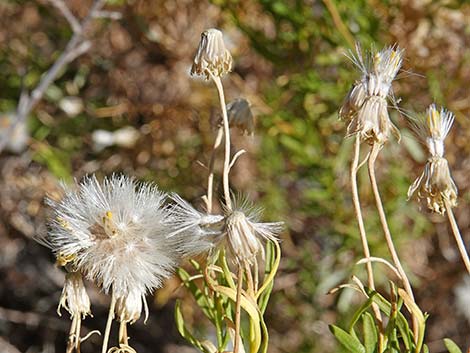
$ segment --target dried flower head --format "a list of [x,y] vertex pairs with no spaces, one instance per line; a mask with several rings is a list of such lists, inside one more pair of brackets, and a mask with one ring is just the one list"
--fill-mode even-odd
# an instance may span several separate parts
[[393,97],[392,88],[392,82],[396,76],[401,66],[403,58],[403,50],[395,46],[390,46],[378,52],[373,51],[364,57],[358,44],[356,47],[356,54],[350,52],[350,58],[362,73],[361,79],[354,84],[345,99],[339,113],[341,119],[345,120],[349,123],[347,129],[348,135],[360,134],[361,140],[371,144],[375,143],[383,144],[388,140],[390,133],[394,134],[399,140],[400,136],[398,130],[389,119],[387,97]]
[[206,80],[213,76],[220,77],[231,71],[232,63],[232,57],[230,53],[226,48],[223,39],[222,32],[216,29],[207,29],[201,35],[201,39],[199,45],[191,70],[191,75],[196,75],[205,76]]
[[213,248],[220,238],[224,222],[224,216],[204,213],[197,210],[190,204],[184,200],[177,194],[172,194],[171,198],[173,202],[169,209],[170,215],[165,222],[172,231],[168,236],[170,240],[174,238],[176,242],[181,242],[177,246],[182,252],[182,256],[193,256],[207,251]]
[[82,276],[79,272],[68,272],[65,278],[65,282],[57,310],[57,313],[61,316],[60,310],[63,306],[70,314],[71,318],[77,317],[80,318],[84,318],[88,315],[91,315],[90,300],[86,291],[85,287],[83,283]]
[[427,205],[431,211],[441,214],[445,214],[445,201],[447,201],[451,207],[455,207],[457,204],[457,198],[458,190],[451,176],[450,170],[446,159],[442,157],[431,157],[426,163],[424,171],[420,177],[418,177],[408,190],[408,198],[411,198],[416,192],[418,199],[426,199]]
[[57,255],[72,259],[74,267],[104,289],[106,293],[112,291],[116,297],[123,297],[134,291],[145,293],[161,285],[163,279],[169,276],[179,259],[179,255],[167,238],[169,232],[163,221],[169,214],[163,204],[165,197],[154,185],[140,184],[125,176],[114,176],[105,180],[101,185],[94,176],[83,179],[77,191],[66,189],[64,198],[58,202],[49,201],[55,212],[55,217],[50,226],[48,241]]
[[413,129],[422,143],[427,147],[430,157],[426,163],[424,171],[409,188],[408,193],[409,198],[416,193],[419,199],[426,199],[428,208],[432,211],[441,214],[445,214],[445,201],[447,201],[450,207],[456,206],[458,190],[451,176],[450,170],[447,161],[444,157],[444,140],[449,132],[454,120],[454,114],[442,108],[439,111],[433,103],[427,110],[425,115],[419,117],[412,122]]
[[264,258],[264,246],[263,242],[267,240],[277,241],[277,235],[282,231],[283,222],[264,223],[260,222],[261,209],[255,208],[246,201],[234,203],[234,210],[229,213],[225,222],[225,228],[228,245],[234,257],[236,262],[242,264],[245,262],[251,263],[260,253]]
[[425,115],[419,116],[416,120],[412,122],[412,126],[416,134],[420,140],[426,147],[430,155],[436,157],[443,157],[444,153],[444,141],[450,130],[454,121],[454,115],[452,112],[448,111],[442,107],[439,111],[433,103],[428,108]]
[[137,290],[133,290],[123,297],[118,297],[116,301],[115,311],[117,319],[120,322],[133,324],[135,322],[140,318],[143,307],[145,311],[145,321],[148,316],[148,309],[147,304],[145,298],[145,294]]
[[[250,103],[246,99],[242,98],[238,98],[226,105],[229,124],[232,127],[236,127],[241,130],[242,133],[246,133],[252,135],[255,127],[254,118],[251,108]],[[220,115],[217,123],[220,128],[223,125],[222,118]]]

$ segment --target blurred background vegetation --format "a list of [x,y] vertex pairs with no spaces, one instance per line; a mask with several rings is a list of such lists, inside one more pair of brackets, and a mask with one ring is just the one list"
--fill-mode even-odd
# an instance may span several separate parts
[[[63,352],[69,323],[54,314],[64,277],[48,251],[30,239],[45,229],[44,195],[60,193],[59,180],[78,180],[89,172],[105,176],[117,171],[155,182],[163,189],[177,191],[197,205],[205,191],[206,170],[197,162],[207,163],[214,136],[213,122],[218,118],[217,96],[211,84],[189,77],[189,68],[202,31],[213,26],[222,30],[235,61],[234,71],[224,81],[229,101],[241,96],[250,101],[258,123],[254,137],[235,133],[234,146],[250,150],[235,167],[233,188],[247,193],[265,207],[267,220],[284,220],[288,225],[282,240],[283,258],[267,315],[271,338],[270,352],[338,352],[327,324],[345,322],[360,300],[348,290],[338,295],[326,295],[327,291],[355,274],[364,279],[364,269],[353,264],[361,258],[361,249],[350,196],[348,178],[352,142],[344,138],[345,126],[337,117],[337,110],[358,74],[344,54],[356,40],[366,48],[396,43],[407,50],[403,70],[393,87],[404,111],[423,111],[433,100],[456,112],[456,122],[447,144],[447,153],[460,194],[460,207],[455,211],[465,239],[470,242],[469,192],[470,154],[470,104],[468,86],[470,79],[470,6],[467,1],[389,0],[217,0],[211,1],[169,0],[109,0],[106,9],[121,12],[121,19],[95,20],[89,30],[92,48],[64,69],[24,124],[8,135],[8,147],[0,156],[0,351],[6,353],[29,352]],[[406,201],[406,191],[424,163],[422,148],[414,141],[403,117],[395,113],[391,116],[402,131],[402,142],[390,141],[379,158],[379,179],[393,233],[417,293],[417,301],[430,315],[426,340],[432,352],[444,351],[442,337],[449,337],[467,349],[470,314],[470,285],[444,219],[420,212],[417,203]],[[0,139],[12,122],[22,87],[32,90],[64,49],[72,34],[69,24],[48,0],[0,0]],[[177,334],[172,317],[174,298],[187,296],[174,278],[156,294],[147,326],[140,321],[129,328],[132,341],[138,352],[193,352]],[[387,257],[365,174],[360,176],[362,201],[373,255]],[[104,327],[107,299],[91,287],[94,318],[85,320],[85,331]],[[66,0],[67,5],[78,18],[85,16],[92,1]],[[186,312],[206,335],[200,316],[189,299],[183,303]],[[378,281],[385,292],[392,274],[377,264]],[[100,340],[96,336],[83,345],[83,352],[97,351]]]

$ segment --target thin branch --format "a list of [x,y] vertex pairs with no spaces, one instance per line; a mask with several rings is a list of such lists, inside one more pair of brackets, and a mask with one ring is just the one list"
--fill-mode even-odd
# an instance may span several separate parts
[[80,23],[70,10],[63,0],[49,0],[49,2],[59,10],[68,22],[70,25],[74,33],[77,33],[82,31],[82,27]]
[[93,15],[94,18],[103,18],[115,20],[119,20],[122,19],[122,15],[120,12],[112,11],[101,10],[99,11],[95,11]]
[[242,154],[246,153],[246,150],[243,149],[239,151],[233,156],[232,160],[229,165],[229,170],[231,170],[234,165],[236,161]]
[[341,18],[341,16],[336,6],[332,0],[323,0],[323,2],[327,8],[331,15],[334,23],[336,27],[341,34],[347,42],[351,48],[354,48],[354,44],[355,42],[353,37],[349,30]]
[[364,258],[360,260],[356,263],[357,265],[366,263],[375,262],[381,263],[385,265],[392,270],[397,277],[401,280],[403,280],[402,277],[396,267],[394,266],[388,261],[382,258],[376,257],[371,257],[369,258]]
[[18,125],[24,122],[28,116],[44,95],[47,89],[54,81],[65,66],[79,56],[84,54],[91,46],[91,42],[85,38],[85,33],[92,20],[105,4],[105,0],[95,0],[90,8],[88,13],[80,23],[70,11],[63,1],[59,0],[48,0],[60,11],[70,24],[74,33],[62,53],[46,73],[42,75],[41,80],[29,95],[24,89],[21,93],[15,115],[15,119],[12,123],[6,130],[4,136],[0,141],[0,153],[4,149],[8,142],[9,138]]

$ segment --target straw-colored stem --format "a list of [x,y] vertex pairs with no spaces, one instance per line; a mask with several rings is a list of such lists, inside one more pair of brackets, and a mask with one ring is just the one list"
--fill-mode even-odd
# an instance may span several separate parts
[[243,267],[239,262],[238,269],[237,288],[235,308],[235,332],[234,345],[234,349],[233,353],[239,353],[241,340],[240,327],[241,305],[241,297],[243,282]]
[[453,213],[452,208],[447,200],[444,200],[445,207],[452,230],[454,236],[460,253],[468,273],[470,273],[470,260],[467,252],[466,247],[461,235],[458,225],[456,221]]
[[214,142],[214,143],[209,164],[209,171],[207,187],[207,212],[210,213],[212,212],[213,186],[214,172],[214,168],[216,152],[217,149],[220,145],[222,140],[223,134],[223,127],[219,127],[216,138]]
[[256,293],[258,291],[259,283],[259,271],[258,264],[256,256],[253,262],[254,281],[254,287]]
[[[352,196],[356,218],[358,223],[359,230],[364,256],[366,259],[370,259],[370,251],[364,224],[358,190],[357,181],[357,174],[359,166],[360,148],[360,135],[356,134],[353,160],[351,166],[351,178]],[[370,261],[366,261],[366,266],[368,281],[368,286],[373,290],[375,290],[374,278],[372,264]],[[374,303],[372,307],[381,331],[383,327],[381,314],[378,305]]]
[[246,291],[248,295],[253,297],[254,299],[255,297],[255,290],[254,283],[251,266],[248,262],[245,261],[244,263],[246,276],[247,286],[247,287]]
[[211,74],[212,79],[217,87],[223,119],[223,124],[225,144],[224,158],[223,177],[223,185],[225,204],[227,211],[232,211],[232,206],[230,196],[229,181],[230,159],[230,130],[224,94],[223,86],[220,77]]
[[80,338],[76,336],[77,328],[77,315],[74,315],[72,319],[71,325],[69,333],[69,337],[66,350],[66,353],[72,353],[76,347],[77,346],[76,342]]
[[333,1],[329,0],[323,0],[324,3],[331,15],[334,23],[336,27],[341,34],[352,48],[353,47],[355,42],[354,39],[352,35],[343,21]]
[[104,334],[103,341],[102,349],[102,353],[107,353],[107,350],[110,333],[113,319],[114,319],[114,312],[115,308],[116,300],[114,293],[112,293],[111,297],[111,301],[107,320],[106,327]]
[[76,344],[75,349],[76,347],[76,353],[80,353],[81,351],[81,346],[80,348],[81,342],[81,338],[80,334],[81,328],[81,319],[80,314],[77,319],[75,334],[76,340]]
[[120,321],[119,336],[119,343],[121,344],[128,345],[127,325],[127,323],[123,321],[121,323]]
[[[375,142],[371,148],[371,152],[369,157],[368,168],[369,176],[372,188],[376,203],[376,207],[378,212],[380,221],[383,229],[386,242],[394,264],[401,276],[404,288],[413,302],[415,302],[414,296],[410,282],[402,266],[392,238],[386,217],[377,183],[375,172],[375,163],[381,146]],[[412,316],[414,337],[417,341],[419,328],[417,319],[413,314]]]

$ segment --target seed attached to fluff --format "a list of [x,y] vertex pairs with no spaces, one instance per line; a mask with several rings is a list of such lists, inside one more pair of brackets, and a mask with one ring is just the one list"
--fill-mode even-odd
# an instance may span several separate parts
[[452,207],[457,206],[457,198],[458,190],[452,178],[448,163],[444,156],[444,139],[448,134],[454,120],[454,115],[450,112],[442,108],[439,112],[434,104],[428,108],[426,115],[420,117],[412,122],[413,129],[422,142],[426,147],[430,156],[426,164],[423,172],[409,188],[408,193],[410,199],[415,193],[419,199],[426,199],[428,208],[435,213],[445,214],[445,200]]
[[118,297],[116,301],[115,313],[118,321],[120,322],[134,324],[140,317],[142,312],[142,308],[145,307],[145,321],[148,315],[148,311],[144,294],[137,290],[133,290],[127,295],[123,297]]
[[61,315],[59,310],[63,307],[69,312],[72,319],[75,317],[81,318],[85,318],[87,315],[91,315],[91,307],[90,300],[87,293],[82,279],[82,275],[78,272],[68,272],[65,278],[65,282],[62,293],[57,310],[58,314]]
[[230,53],[226,48],[223,39],[222,32],[216,29],[206,29],[201,35],[201,39],[199,45],[191,70],[191,75],[195,75],[204,76],[207,80],[212,76],[220,77],[230,72],[232,67],[232,57]]
[[226,238],[230,249],[237,263],[242,264],[246,262],[251,264],[260,253],[264,258],[264,242],[268,240],[277,241],[277,235],[281,232],[283,224],[282,222],[265,223],[259,222],[261,211],[260,209],[256,209],[244,202],[241,206],[236,206],[234,210],[227,216],[225,224]]
[[348,136],[356,134],[360,134],[361,140],[370,144],[377,143],[382,144],[387,141],[391,132],[398,140],[400,136],[398,129],[394,126],[389,117],[387,98],[393,96],[391,85],[397,74],[401,66],[403,58],[403,50],[396,46],[392,46],[385,48],[379,52],[372,52],[363,57],[360,47],[356,46],[356,54],[350,52],[350,57],[354,64],[358,67],[362,74],[361,79],[354,84],[345,99],[339,113],[341,119],[345,120],[348,124],[347,132]]
[[197,255],[211,250],[220,239],[224,222],[224,215],[209,214],[196,210],[193,206],[178,195],[174,193],[170,195],[172,203],[169,207],[170,216],[164,221],[172,231],[168,237],[171,241],[175,241],[177,247],[181,252],[184,257]]

